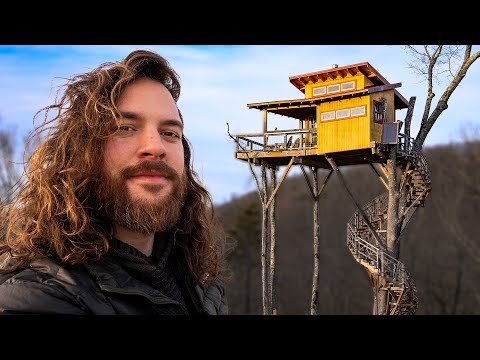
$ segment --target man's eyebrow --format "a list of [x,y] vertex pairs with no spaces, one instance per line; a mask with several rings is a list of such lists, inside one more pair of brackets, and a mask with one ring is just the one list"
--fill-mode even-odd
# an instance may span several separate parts
[[132,120],[140,120],[141,118],[142,117],[138,114],[134,112],[126,111],[120,111],[120,114],[122,118]]
[[[120,111],[120,114],[123,119],[134,120],[142,120],[143,118],[142,116],[137,113],[129,111]],[[162,121],[162,125],[169,125],[178,127],[182,129],[184,128],[183,122],[181,120],[175,119],[168,119]]]
[[183,124],[184,123],[179,120],[175,119],[168,119],[161,122],[165,125],[169,125],[178,127],[182,129],[184,128]]

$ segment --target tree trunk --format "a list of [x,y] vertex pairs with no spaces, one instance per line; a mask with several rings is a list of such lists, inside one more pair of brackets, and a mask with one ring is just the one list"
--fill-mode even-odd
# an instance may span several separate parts
[[263,315],[270,314],[269,304],[270,304],[269,290],[269,286],[268,282],[269,278],[269,269],[267,256],[268,242],[267,229],[268,213],[268,209],[266,205],[268,197],[267,187],[266,168],[266,164],[262,163],[261,167],[262,183],[263,194],[262,195],[262,247],[261,251],[262,273],[262,286],[263,308]]
[[277,315],[277,305],[276,282],[276,233],[275,210],[275,196],[274,192],[276,185],[276,169],[272,167],[270,169],[270,179],[271,191],[270,193],[272,197],[271,202],[269,207],[270,223],[270,253],[269,270],[270,302],[271,314]]
[[[399,213],[399,206],[400,192],[398,179],[396,158],[397,154],[397,144],[389,145],[389,156],[386,168],[388,176],[388,189],[389,197],[388,201],[387,218],[386,241],[385,248],[388,254],[398,260],[399,249],[397,240],[400,232],[401,224]],[[377,315],[386,315],[388,307],[387,301],[389,301],[387,291],[381,289],[383,285],[377,281],[376,282],[373,313]]]
[[313,220],[314,254],[313,278],[312,283],[312,294],[310,310],[311,315],[317,315],[318,289],[319,265],[319,198],[318,175],[318,170],[316,167],[313,171],[313,185],[314,199]]

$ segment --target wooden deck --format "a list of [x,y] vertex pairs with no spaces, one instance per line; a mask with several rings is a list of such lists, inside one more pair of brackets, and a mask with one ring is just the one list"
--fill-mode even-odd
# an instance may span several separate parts
[[[292,157],[295,157],[295,163],[310,166],[327,169],[331,169],[330,163],[326,159],[324,154],[318,154],[313,150],[290,150],[286,151],[244,151],[236,153],[236,158],[241,160],[250,161],[256,165],[260,165],[260,159],[271,165],[280,166],[288,165]],[[378,162],[383,163],[387,160],[386,156],[381,152],[372,153],[372,148],[367,148],[348,151],[331,153],[327,155],[333,158],[338,166],[343,166],[374,163]]]

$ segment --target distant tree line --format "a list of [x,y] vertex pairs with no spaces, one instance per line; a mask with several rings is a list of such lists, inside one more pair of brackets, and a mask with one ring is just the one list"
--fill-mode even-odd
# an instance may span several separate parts
[[[416,314],[480,314],[480,291],[476,285],[480,280],[480,223],[478,219],[480,199],[480,140],[466,139],[464,143],[427,147],[422,150],[432,170],[432,190],[423,208],[419,209],[401,235],[399,259],[404,263],[415,281],[419,302]],[[337,179],[332,177],[320,198],[320,264],[318,314],[371,314],[372,290],[363,267],[355,261],[346,246],[346,223],[356,208]],[[309,314],[310,306],[313,263],[313,230],[312,213],[313,201],[303,176],[293,176],[287,178],[279,190],[276,202],[277,246],[277,293],[279,314]],[[261,277],[261,204],[256,191],[238,197],[216,207],[216,212],[221,223],[236,246],[229,256],[229,261],[234,276],[228,286],[231,314],[262,314]],[[349,187],[361,203],[365,203],[384,192],[384,187],[369,165],[357,165],[341,169]]]

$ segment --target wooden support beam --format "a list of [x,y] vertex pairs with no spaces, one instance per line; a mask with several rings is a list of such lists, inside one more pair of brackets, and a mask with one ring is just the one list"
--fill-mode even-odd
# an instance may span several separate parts
[[381,181],[386,188],[388,189],[388,186],[384,179],[383,179],[381,175],[377,170],[373,164],[374,163],[370,163],[370,165]]
[[405,170],[403,171],[402,176],[400,182],[399,193],[401,193],[406,182],[407,176],[413,172],[414,171],[409,169],[411,164],[411,162],[409,161],[406,166]]
[[401,217],[401,219],[404,219],[409,210],[418,202],[419,205],[419,199],[426,193],[427,189],[424,189],[422,193],[420,193],[417,197],[412,203],[404,212]]
[[370,88],[368,88],[368,93],[372,93],[389,90],[399,87],[403,84],[399,83],[394,83],[396,84],[388,84],[377,86]]
[[402,289],[400,294],[396,300],[396,302],[394,308],[391,310],[390,315],[395,315],[395,310],[396,312],[397,308],[401,301],[404,294],[405,289],[403,286],[403,289]]
[[315,200],[316,196],[315,197],[315,192],[310,181],[310,180],[307,175],[304,169],[304,168],[303,164],[300,164],[300,167],[306,181],[309,189],[314,200]]
[[305,158],[306,157],[300,157],[296,156],[298,157],[294,157],[294,162],[297,164],[301,164],[314,168],[325,168],[325,162],[317,161]]
[[[270,247],[269,274],[270,278],[269,281],[270,291],[269,289],[270,297],[270,304],[269,306],[271,310],[270,313],[273,315],[277,315],[278,308],[276,291],[277,287],[276,274],[276,230],[275,207],[275,198],[272,199],[269,211],[270,223]],[[273,191],[276,185],[276,167],[269,167],[271,180],[270,182],[271,190]]]
[[[306,181],[311,193],[314,200],[317,200],[327,183],[333,171],[331,170],[325,179],[317,194],[315,194],[314,187],[311,183],[304,169],[303,164],[300,164],[300,167],[303,174],[306,180]],[[319,168],[313,167],[311,167],[312,171],[312,172],[317,170]],[[316,187],[316,185],[318,184],[314,183]]]
[[283,174],[280,180],[271,195],[270,198],[265,206],[266,210],[269,207],[279,188],[283,182],[291,167],[294,162],[294,157],[292,157]]
[[385,252],[385,247],[377,232],[376,228],[372,224],[369,220],[363,209],[357,201],[351,192],[346,183],[341,173],[333,159],[326,154],[324,156],[330,164],[332,168],[336,173],[341,181],[348,194],[356,206],[358,210],[370,231],[374,237],[376,241],[377,246]]
[[268,126],[267,125],[267,114],[268,114],[267,110],[264,110],[263,113],[263,145],[266,146],[267,144],[267,134],[266,136]]

